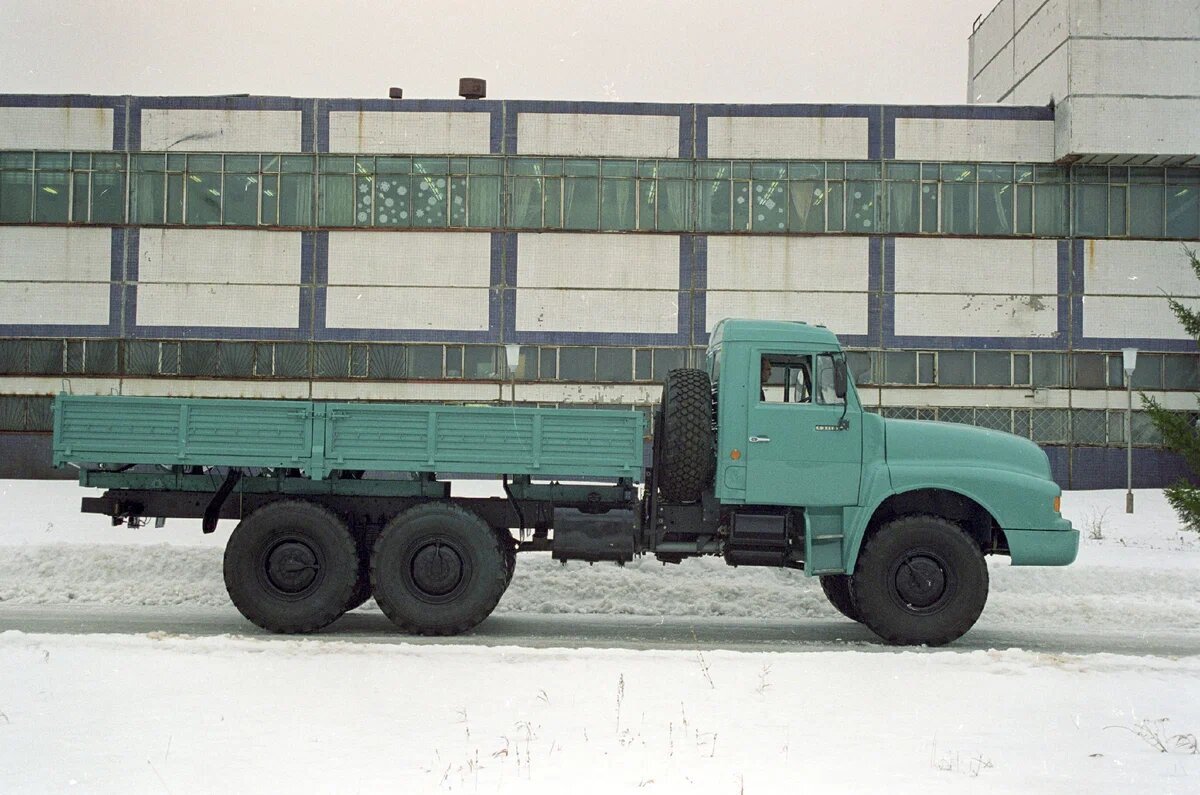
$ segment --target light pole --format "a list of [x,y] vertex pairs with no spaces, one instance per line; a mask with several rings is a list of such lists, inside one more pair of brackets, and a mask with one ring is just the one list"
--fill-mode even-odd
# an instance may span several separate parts
[[1136,368],[1138,349],[1134,348],[1122,348],[1124,371],[1127,389],[1127,402],[1126,425],[1125,429],[1127,442],[1127,480],[1126,513],[1132,514],[1134,510],[1134,500],[1132,489],[1132,378]]
[[519,363],[519,358],[520,348],[519,344],[511,343],[504,346],[507,367],[510,384],[510,405],[515,406],[515,373]]

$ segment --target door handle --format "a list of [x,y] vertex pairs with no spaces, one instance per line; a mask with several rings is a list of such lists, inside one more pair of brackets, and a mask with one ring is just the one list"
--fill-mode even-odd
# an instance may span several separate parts
[[751,443],[768,443],[771,441],[769,437],[761,436],[750,436],[748,441]]

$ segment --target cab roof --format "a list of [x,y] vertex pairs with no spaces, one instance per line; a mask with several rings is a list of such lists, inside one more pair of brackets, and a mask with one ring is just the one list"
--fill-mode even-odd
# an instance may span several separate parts
[[841,349],[836,336],[826,327],[819,325],[813,325],[800,321],[781,321],[735,318],[727,318],[719,321],[710,336],[710,346],[731,341],[766,342],[787,343]]

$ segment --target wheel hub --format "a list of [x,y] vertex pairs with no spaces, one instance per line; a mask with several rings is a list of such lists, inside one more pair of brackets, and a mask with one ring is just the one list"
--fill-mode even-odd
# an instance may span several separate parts
[[300,541],[286,541],[271,549],[266,562],[266,574],[272,586],[285,593],[294,594],[302,592],[312,585],[318,574],[320,568],[317,555],[310,546]]
[[413,583],[422,591],[431,596],[443,596],[451,592],[459,585],[463,575],[463,562],[457,551],[448,545],[434,542],[423,547],[413,556],[411,569]]
[[937,603],[946,592],[946,574],[938,561],[931,557],[923,555],[915,555],[904,560],[896,570],[894,583],[897,594],[905,603],[919,609],[927,608]]

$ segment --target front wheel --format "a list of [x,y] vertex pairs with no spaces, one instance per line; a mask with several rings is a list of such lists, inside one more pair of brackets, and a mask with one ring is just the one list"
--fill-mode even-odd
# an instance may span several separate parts
[[988,571],[981,549],[954,523],[937,516],[917,515],[899,518],[882,526],[864,543],[851,583],[855,606],[864,624],[889,644],[942,646],[960,637],[972,627],[983,610],[988,595]]
[[819,578],[823,592],[833,607],[845,617],[857,622],[862,623],[861,616],[854,602],[851,590],[851,576],[842,574],[840,575],[826,575]]

